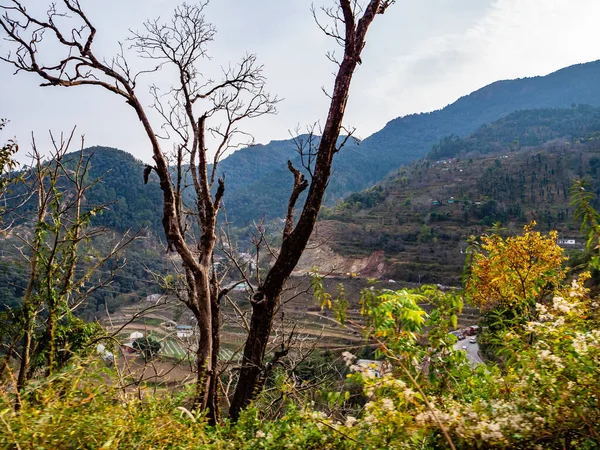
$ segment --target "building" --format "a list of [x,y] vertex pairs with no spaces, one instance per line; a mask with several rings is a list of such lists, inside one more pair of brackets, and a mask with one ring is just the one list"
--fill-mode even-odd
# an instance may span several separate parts
[[152,295],[148,295],[145,299],[145,301],[156,304],[160,302],[165,296],[161,294],[150,294]]
[[191,337],[194,333],[193,327],[190,325],[177,325],[176,328],[177,337],[180,338],[184,338]]
[[356,361],[355,365],[359,367],[362,372],[366,372],[374,377],[379,378],[386,374],[391,373],[391,364],[387,361],[380,361],[374,360],[360,359]]
[[575,239],[567,238],[559,238],[561,239],[557,239],[557,244],[560,245],[576,245],[577,243]]
[[105,346],[101,343],[97,345],[96,351],[106,363],[111,364],[113,364],[115,360],[114,355],[114,354],[107,350]]
[[132,342],[136,340],[144,337],[144,335],[143,333],[138,331],[135,331],[131,333],[129,337],[129,341]]

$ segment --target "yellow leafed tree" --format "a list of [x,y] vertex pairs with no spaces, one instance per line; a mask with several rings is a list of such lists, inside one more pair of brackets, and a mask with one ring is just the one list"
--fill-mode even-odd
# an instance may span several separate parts
[[522,310],[522,307],[531,306],[545,295],[553,291],[565,277],[567,271],[562,265],[567,258],[563,256],[563,249],[556,244],[557,232],[552,230],[547,236],[533,230],[536,224],[532,222],[524,227],[523,235],[504,238],[496,234],[483,235],[482,239],[481,252],[474,255],[471,275],[466,286],[466,293],[475,305],[485,310],[507,307]]

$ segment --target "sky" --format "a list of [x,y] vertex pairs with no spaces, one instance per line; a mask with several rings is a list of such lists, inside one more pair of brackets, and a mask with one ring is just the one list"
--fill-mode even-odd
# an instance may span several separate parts
[[[377,17],[368,34],[361,65],[354,76],[345,122],[347,126],[355,128],[357,137],[365,138],[384,127],[387,122],[399,116],[438,109],[494,81],[547,74],[570,65],[600,59],[600,1],[594,0],[399,0],[383,15]],[[335,66],[324,56],[328,50],[336,49],[336,44],[322,33],[314,23],[310,0],[212,0],[205,9],[206,17],[219,31],[208,50],[212,59],[203,62],[202,70],[215,71],[249,53],[257,54],[268,80],[267,89],[282,99],[277,108],[279,113],[248,121],[243,128],[259,143],[290,138],[290,131],[325,119],[329,102],[322,89],[331,90]],[[85,146],[100,145],[123,149],[146,161],[150,161],[151,151],[148,141],[132,109],[116,96],[95,87],[64,88],[39,86],[37,75],[22,73],[13,76],[14,69],[0,62],[0,116],[12,121],[2,133],[2,139],[16,138],[22,150],[20,160],[30,147],[32,132],[40,148],[49,145],[48,130],[57,135],[76,127],[76,135],[85,137]],[[139,29],[145,19],[159,17],[167,19],[176,3],[172,0],[79,0],[98,30],[96,51],[108,59],[118,51],[118,42],[127,39],[130,29]],[[146,79],[138,88],[140,97],[150,105],[147,84],[169,85],[171,74],[165,70]],[[45,4],[45,0],[28,0],[32,8]],[[6,42],[0,42],[0,52],[6,54],[10,47]],[[331,4],[331,0],[312,0],[316,6]],[[135,65],[135,54],[129,56]]]

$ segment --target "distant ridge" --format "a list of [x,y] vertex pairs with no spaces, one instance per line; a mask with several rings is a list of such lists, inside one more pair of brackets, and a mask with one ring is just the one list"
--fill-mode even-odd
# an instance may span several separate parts
[[[459,136],[469,134],[482,125],[499,119],[515,111],[529,109],[569,107],[574,104],[586,104],[600,107],[600,60],[561,69],[548,75],[521,79],[497,81],[457,100],[444,108],[428,113],[414,114],[393,119],[381,130],[363,141],[362,146],[365,153],[385,159],[387,163],[396,167],[424,156],[442,137],[453,134]],[[385,170],[383,165],[380,175]]]
[[[327,200],[330,204],[354,191],[359,191],[376,183],[400,166],[422,158],[444,137],[450,135],[463,136],[471,133],[484,124],[492,122],[519,110],[545,108],[563,108],[578,104],[600,106],[600,60],[571,66],[547,75],[521,79],[497,81],[474,92],[439,110],[428,113],[413,114],[393,119],[380,131],[363,140],[359,145],[348,145],[336,157],[333,176],[327,191]],[[287,158],[295,158],[293,141],[287,140],[241,149],[222,161],[221,169],[229,175],[225,198],[229,218],[235,225],[241,225],[262,217],[272,219],[283,215],[292,180],[286,166]]]
[[[330,206],[339,199],[373,185],[401,166],[423,157],[446,136],[467,136],[482,125],[493,122],[518,110],[548,108],[567,108],[575,104],[600,105],[600,61],[574,65],[543,76],[495,82],[459,99],[442,109],[427,113],[413,114],[391,120],[383,129],[359,143],[348,143],[336,157],[333,167],[334,173],[327,191],[326,201]],[[270,141],[267,145],[255,145],[238,150],[223,160],[219,167],[219,175],[226,174],[226,188],[224,201],[228,220],[233,226],[242,226],[264,218],[268,220],[279,218],[284,215],[293,180],[286,165],[289,158],[300,169],[301,165],[293,140]],[[104,219],[109,226],[144,223],[156,230],[160,229],[160,220],[149,214],[151,205],[162,204],[162,198],[156,187],[152,187],[152,201],[141,205],[137,212],[122,223],[116,223],[120,205],[115,205],[113,211],[106,214]],[[123,206],[149,191],[149,187],[141,185],[141,163],[123,159],[124,168],[115,168],[114,174],[124,178],[119,184],[126,185],[125,167],[131,167],[137,180],[130,185],[129,198],[122,200]],[[97,161],[96,166],[108,167],[113,165],[103,157],[110,158],[112,148],[102,152],[97,152],[102,161]]]

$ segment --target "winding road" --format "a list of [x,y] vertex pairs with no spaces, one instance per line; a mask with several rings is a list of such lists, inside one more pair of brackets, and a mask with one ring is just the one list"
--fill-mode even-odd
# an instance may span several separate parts
[[465,338],[467,339],[457,341],[454,347],[456,351],[457,350],[465,351],[470,362],[473,367],[474,367],[480,364],[484,364],[478,354],[479,348],[477,343],[470,343],[469,338]]

